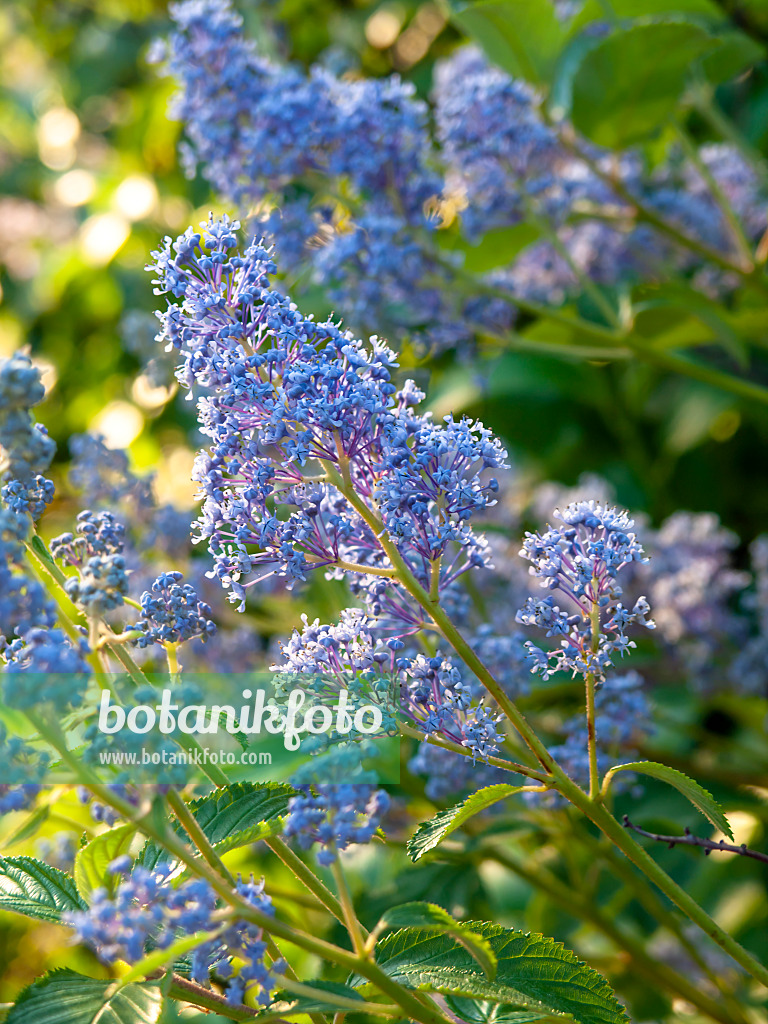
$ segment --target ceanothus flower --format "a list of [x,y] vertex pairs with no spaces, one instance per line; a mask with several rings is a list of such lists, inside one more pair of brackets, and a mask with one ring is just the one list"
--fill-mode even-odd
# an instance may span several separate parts
[[[449,588],[467,568],[488,564],[486,545],[470,528],[470,517],[495,503],[496,482],[488,471],[505,466],[506,451],[480,423],[446,417],[441,425],[414,409],[424,397],[409,381],[399,390],[392,380],[396,367],[395,355],[375,337],[367,347],[333,323],[317,323],[268,286],[275,268],[270,252],[254,240],[242,256],[235,250],[237,223],[224,218],[202,224],[203,233],[187,232],[155,253],[156,291],[177,296],[164,315],[162,339],[180,350],[183,359],[178,378],[197,394],[201,429],[214,443],[198,457],[194,474],[205,498],[197,538],[207,541],[215,562],[213,573],[243,607],[246,588],[276,573],[290,586],[318,569],[355,578],[355,586],[370,593],[372,602],[410,617],[414,631],[423,625],[423,612],[406,610],[410,600],[393,580],[394,571],[380,541],[383,528],[369,519],[380,515],[387,534],[423,587]],[[361,505],[344,492],[345,484],[360,498]]]
[[[541,97],[527,84],[494,67],[475,46],[462,46],[435,65],[431,111],[397,75],[374,80],[333,73],[325,66],[305,71],[269,60],[242,34],[242,20],[227,0],[193,0],[170,7],[178,30],[151,55],[179,85],[170,110],[185,125],[181,156],[190,174],[199,166],[216,191],[239,211],[254,210],[257,227],[275,240],[282,268],[321,289],[356,332],[386,331],[387,336],[445,348],[464,347],[480,334],[506,334],[516,318],[516,301],[557,306],[578,296],[580,273],[601,285],[660,280],[671,270],[691,271],[699,288],[727,287],[727,278],[698,254],[637,218],[631,197],[641,200],[694,240],[726,253],[733,250],[733,234],[708,185],[692,163],[675,158],[650,174],[638,152],[617,154],[579,139],[575,155],[541,113]],[[752,173],[732,147],[706,145],[699,154],[753,241],[765,230],[765,198]],[[535,220],[538,239],[490,273],[463,273],[463,252],[491,231],[506,229]],[[557,244],[541,234],[556,233]]]
[[[109,865],[110,874],[121,876],[114,898],[103,887],[94,891],[91,905],[87,910],[66,913],[64,920],[75,930],[78,940],[90,946],[104,963],[111,964],[118,960],[136,963],[152,948],[166,948],[183,936],[216,929],[217,895],[205,880],[193,879],[176,886],[171,879],[172,866],[162,861],[151,870],[140,865],[132,867],[131,858],[124,854]],[[228,978],[226,993],[228,1001],[236,1006],[243,1003],[246,995],[254,996],[261,1005],[268,1005],[275,985],[274,975],[285,967],[277,960],[268,969],[264,960],[267,949],[261,927],[237,918],[217,937],[197,946],[192,953],[192,981],[209,986],[212,975]],[[236,892],[251,905],[269,915],[273,914],[272,902],[264,891],[264,882],[236,880]],[[240,969],[235,972],[234,959],[240,962]]]
[[[559,642],[555,649],[543,650],[532,643],[527,644],[533,671],[548,679],[552,672],[568,671],[601,681],[615,654],[622,655],[637,645],[626,636],[627,627],[634,623],[652,629],[656,625],[646,617],[650,608],[645,598],[641,596],[630,610],[618,600],[622,592],[617,580],[618,571],[633,562],[645,562],[643,549],[632,529],[634,524],[627,513],[591,500],[574,502],[554,515],[566,525],[551,528],[545,533],[527,533],[520,554],[532,563],[529,571],[550,592],[543,600],[529,597],[517,616],[517,621],[525,625],[534,625]],[[555,603],[555,591],[566,601],[564,609]]]
[[107,554],[88,557],[84,562],[78,576],[68,578],[65,584],[66,591],[71,600],[83,608],[89,616],[99,616],[122,605],[128,588],[128,580],[125,557],[121,554]]
[[183,574],[175,571],[161,573],[153,583],[150,590],[143,593],[140,600],[142,616],[133,628],[142,632],[135,642],[140,648],[153,644],[177,644],[199,636],[204,641],[216,632],[216,625],[209,617],[212,613],[210,606],[200,601],[194,587],[190,584],[182,584]]
[[44,427],[34,422],[29,410],[44,399],[45,390],[40,379],[40,373],[26,354],[18,352],[0,363],[0,444],[4,457],[0,462],[0,472],[4,472],[7,479],[33,485],[38,494],[32,502],[40,500],[45,493],[45,486],[37,477],[48,468],[55,452],[55,444],[49,437]]
[[37,626],[27,630],[7,645],[5,652],[6,664],[3,679],[4,700],[10,707],[35,708],[50,701],[58,711],[81,706],[91,669],[85,659],[89,653],[88,644],[83,636],[73,642],[61,629]]
[[340,853],[352,844],[364,844],[371,841],[389,804],[389,796],[385,791],[364,783],[316,785],[314,793],[307,786],[305,792],[291,798],[284,827],[284,836],[295,839],[301,849],[308,850],[315,844],[321,846],[316,855],[319,864],[330,865]]
[[52,556],[66,565],[82,567],[87,560],[94,556],[123,555],[125,544],[125,526],[109,511],[95,512],[84,510],[78,514],[75,534],[68,532],[51,539],[50,548]]
[[48,755],[29,746],[18,736],[9,736],[4,725],[0,724],[0,798],[0,815],[26,809],[34,804],[44,779],[48,764]]
[[272,666],[273,670],[289,677],[293,685],[310,676],[315,692],[325,680],[355,693],[359,679],[367,686],[368,699],[381,699],[389,720],[404,718],[428,735],[433,734],[465,747],[473,761],[486,759],[496,753],[504,738],[497,728],[502,716],[481,702],[485,691],[467,669],[438,653],[431,658],[419,653],[407,655],[404,641],[395,636],[384,640],[380,623],[357,607],[343,610],[338,625],[325,625],[316,620],[311,624],[304,615],[304,628],[293,633],[290,639],[281,645],[283,663]]
[[24,545],[30,530],[29,518],[0,505],[0,652],[4,649],[12,638],[22,636],[35,627],[52,627],[55,622],[55,606],[42,585],[28,574],[24,566]]

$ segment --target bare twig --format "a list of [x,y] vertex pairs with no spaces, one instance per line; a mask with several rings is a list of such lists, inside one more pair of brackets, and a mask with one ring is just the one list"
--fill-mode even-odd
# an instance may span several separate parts
[[663,835],[647,831],[632,823],[625,814],[622,823],[625,827],[647,838],[657,841],[666,843],[671,849],[677,845],[685,845],[703,848],[707,857],[712,851],[728,852],[752,858],[768,864],[768,854],[750,849],[744,844],[738,845],[727,843],[722,840],[716,841],[692,835],[687,827],[682,836]]

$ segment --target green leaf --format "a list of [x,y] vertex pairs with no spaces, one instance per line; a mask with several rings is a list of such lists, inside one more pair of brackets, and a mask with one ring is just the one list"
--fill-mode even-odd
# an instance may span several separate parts
[[460,827],[465,821],[495,803],[521,791],[522,787],[518,787],[507,784],[497,784],[479,790],[460,803],[437,814],[434,818],[420,824],[414,834],[407,842],[407,852],[414,862],[441,843],[445,838]]
[[80,892],[87,899],[96,888],[103,887],[111,891],[117,880],[108,874],[107,869],[110,863],[118,857],[128,852],[137,830],[133,823],[117,826],[98,836],[78,851],[75,859],[74,870],[75,881]]
[[692,63],[717,46],[717,40],[699,25],[683,20],[634,24],[617,30],[586,51],[574,70],[571,85],[571,117],[575,127],[594,142],[609,148],[621,149],[638,142],[657,131],[674,111],[684,89]]
[[112,981],[91,979],[67,969],[55,971],[25,989],[5,1019],[6,1024],[65,1024],[156,1024],[161,1015],[163,1002],[161,990],[157,985],[132,984],[111,996],[116,984]]
[[[296,792],[290,785],[276,783],[262,784],[237,783],[189,804],[189,809],[216,850],[221,855],[229,851],[278,834],[282,831],[282,816],[286,813],[289,799]],[[140,863],[152,869],[161,859],[166,859],[168,854],[151,842],[146,845],[139,858]],[[184,834],[182,827],[177,825],[176,834]]]
[[[724,12],[714,0],[611,0],[611,7],[619,19],[632,19],[657,16],[669,17],[694,18],[700,21],[704,20],[714,26],[728,21]],[[605,23],[605,5],[598,0],[587,0],[568,25],[568,34],[574,34],[596,21]]]
[[[625,1024],[627,1019],[605,978],[553,939],[536,934],[525,934],[486,922],[466,922],[469,927],[488,941],[497,959],[498,967],[495,979],[490,982],[468,952],[446,935],[435,935],[418,928],[407,928],[385,937],[377,947],[377,964],[394,980],[408,988],[440,992],[508,1005],[518,1009],[553,1014],[569,1014],[580,1024]],[[352,978],[347,983],[358,986],[364,984],[363,978]]]
[[[277,992],[274,1002],[270,1006],[270,1011],[275,1009],[284,1014],[310,1013],[327,1013],[335,1006],[331,998],[315,999],[306,995],[298,995],[285,991]],[[344,984],[320,980],[315,980],[301,983],[330,996],[336,995],[363,1002],[362,996],[357,990]],[[349,1008],[336,1006],[339,1009],[346,1010]],[[289,1004],[286,1008],[277,1004]]]
[[451,19],[468,35],[478,42],[492,62],[515,77],[522,77],[532,82],[547,82],[552,75],[564,38],[564,32],[550,0],[474,0],[451,4]]
[[0,910],[11,911],[29,917],[50,922],[59,922],[63,912],[85,910],[86,905],[79,894],[73,879],[65,873],[31,857],[18,856],[0,858]]
[[701,63],[704,75],[713,84],[719,84],[730,80],[750,67],[766,58],[766,48],[739,30],[722,33],[718,38],[720,44],[715,51],[704,56]]
[[464,268],[473,273],[485,273],[496,268],[509,266],[523,249],[537,240],[540,232],[534,225],[524,222],[515,225],[493,229],[484,234],[480,240],[474,243],[469,242],[461,237],[451,235],[450,239],[441,239],[439,235],[449,232],[438,232],[436,236],[442,247],[451,251],[458,251],[464,254]]
[[416,927],[422,930],[451,936],[466,949],[479,964],[488,978],[492,980],[496,973],[497,965],[495,956],[487,940],[464,924],[456,920],[440,906],[426,902],[410,902],[390,909],[381,918],[376,930]]
[[449,1009],[468,1024],[527,1024],[541,1019],[549,1014],[539,1011],[517,1010],[513,1006],[480,1000],[476,1000],[448,994],[445,998],[445,1002]]
[[680,771],[659,763],[642,761],[623,764],[610,769],[610,775],[620,771],[631,771],[658,779],[671,785],[683,795],[722,833],[733,841],[733,833],[722,809],[713,796],[698,783]]

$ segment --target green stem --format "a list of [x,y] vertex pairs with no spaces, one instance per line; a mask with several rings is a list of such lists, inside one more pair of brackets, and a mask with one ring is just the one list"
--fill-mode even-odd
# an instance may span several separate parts
[[488,669],[466,641],[445,611],[432,600],[413,574],[376,514],[352,488],[346,485],[332,465],[325,465],[329,478],[371,529],[398,572],[398,578],[407,591],[416,599],[468,667],[492,695],[551,778],[551,785],[584,814],[680,909],[753,977],[768,988],[768,970],[727,933],[640,847],[631,839],[623,828],[601,804],[589,797],[556,763],[547,749]]
[[748,1024],[747,1019],[737,1006],[731,1004],[727,1009],[704,993],[691,981],[660,960],[656,960],[647,954],[642,941],[616,923],[614,915],[607,912],[591,899],[586,899],[570,885],[566,885],[550,872],[539,866],[533,868],[508,850],[492,849],[488,855],[498,863],[508,868],[532,886],[547,894],[550,899],[568,913],[589,921],[629,955],[635,971],[653,985],[660,981],[667,990],[680,996],[721,1024]]
[[677,136],[684,152],[703,180],[719,207],[728,225],[740,256],[745,265],[749,265],[753,260],[752,250],[735,210],[707,165],[702,158],[697,147],[682,124],[678,121],[674,125]]
[[[472,751],[452,741],[446,740],[434,734],[426,734],[403,723],[398,723],[398,729],[400,733],[421,742],[425,742],[453,752],[462,756],[470,758],[474,757]],[[531,778],[541,782],[545,777],[542,773],[534,770],[527,766],[492,756],[485,758],[483,762],[495,767]]]
[[537,213],[532,202],[522,191],[521,193],[527,214],[537,227],[543,236],[563,259],[581,286],[585,294],[589,295],[596,306],[615,329],[620,329],[621,325],[616,311],[597,285],[591,279],[578,265],[571,254],[549,222]]
[[178,1001],[183,1001],[210,1011],[234,1021],[248,1021],[258,1016],[262,1024],[286,1024],[280,1014],[265,1014],[245,1006],[235,1006],[222,996],[175,973],[172,978],[168,993],[170,997]]
[[[589,794],[591,800],[601,800],[601,794],[597,755],[595,700],[595,673],[586,673],[585,681],[586,691],[586,713],[590,787]],[[597,602],[598,582],[594,575],[592,579],[593,597],[593,603],[590,615],[591,633],[591,650],[594,657],[597,653],[600,639],[600,611]]]
[[335,1007],[342,1007],[349,1012],[367,1013],[376,1016],[399,1017],[399,1007],[395,1005],[388,1005],[357,1000],[297,982],[285,977],[279,977],[275,980],[289,992]]
[[364,938],[355,911],[353,902],[342,864],[341,864],[338,851],[335,851],[335,857],[332,863],[331,868],[337,888],[340,903],[343,910],[346,927],[353,947],[359,956],[367,958],[368,955]]
[[768,189],[768,166],[762,154],[757,150],[751,144],[730,118],[726,116],[715,102],[712,87],[702,81],[691,93],[693,106],[718,134],[737,148],[760,179],[763,187]]
[[178,820],[185,830],[189,838],[197,848],[208,864],[228,881],[230,885],[235,885],[234,878],[224,864],[192,813],[178,790],[172,788],[167,791],[167,800]]
[[265,843],[272,851],[304,886],[311,893],[319,900],[321,905],[333,915],[341,924],[345,925],[344,911],[340,903],[331,891],[326,887],[322,881],[294,852],[284,841],[281,837],[277,836],[265,840]]
[[163,847],[196,875],[206,880],[221,899],[236,912],[237,917],[253,923],[269,934],[285,940],[302,949],[352,972],[359,973],[392,999],[410,1018],[423,1024],[452,1024],[436,1007],[422,1003],[415,995],[394,981],[376,964],[336,945],[303,932],[255,907],[231,888],[225,879],[201,858],[193,856],[191,849],[173,831],[160,829],[151,815],[135,820],[135,809],[112,792],[108,787],[95,783],[87,786],[98,798],[128,820],[132,820],[143,833]]
[[764,404],[768,404],[768,388],[759,384],[744,380],[681,356],[677,356],[648,344],[638,342],[628,335],[623,341],[640,359],[656,366],[691,378],[746,399]]
[[567,132],[560,130],[559,137],[564,146],[572,152],[579,160],[583,161],[598,178],[604,182],[631,207],[637,220],[650,224],[684,248],[694,252],[724,270],[735,273],[755,286],[764,293],[768,291],[768,283],[760,272],[756,270],[754,263],[751,259],[745,264],[735,262],[693,236],[689,235],[667,220],[652,207],[628,189],[622,180],[606,171],[576,143],[576,139]]

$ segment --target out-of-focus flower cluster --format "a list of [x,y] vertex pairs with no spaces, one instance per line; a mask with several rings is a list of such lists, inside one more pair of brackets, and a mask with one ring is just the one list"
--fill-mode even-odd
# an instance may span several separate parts
[[[136,963],[152,948],[165,948],[181,937],[205,931],[218,931],[218,935],[195,947],[192,954],[191,977],[197,984],[209,985],[212,975],[227,979],[227,1000],[234,1005],[243,1004],[247,995],[263,1005],[269,1004],[274,986],[273,975],[284,969],[281,961],[265,964],[266,945],[260,927],[244,920],[227,921],[223,926],[216,916],[218,898],[206,880],[195,879],[174,886],[170,864],[160,862],[152,871],[140,865],[133,867],[130,856],[124,855],[111,863],[109,872],[120,877],[114,898],[103,888],[95,892],[88,910],[69,913],[64,920],[74,929],[79,940],[91,946],[103,962],[110,964],[118,960]],[[237,895],[266,915],[273,915],[272,902],[264,891],[264,883],[239,878],[236,883]],[[239,970],[235,970],[234,959],[240,962]]]
[[[542,115],[535,90],[490,65],[474,47],[464,47],[436,66],[431,111],[398,76],[379,80],[338,77],[322,66],[305,72],[269,61],[241,33],[241,20],[228,0],[192,0],[171,7],[178,29],[167,43],[158,43],[152,55],[179,84],[172,113],[185,124],[186,139],[182,152],[191,173],[198,164],[218,193],[241,209],[255,211],[255,220],[276,239],[282,271],[314,281],[354,330],[414,338],[442,347],[461,345],[481,332],[503,333],[515,319],[515,301],[560,305],[579,290],[578,274],[606,286],[640,278],[655,280],[670,266],[697,275],[702,259],[635,217],[631,205],[604,180],[615,175],[625,189],[690,237],[724,253],[734,251],[734,236],[699,167],[677,156],[648,174],[639,155],[616,156],[584,142],[576,154]],[[756,239],[766,228],[765,202],[755,176],[735,150],[725,145],[702,146],[698,158],[733,206],[748,236]],[[475,245],[487,232],[511,228],[523,221],[533,225],[537,237],[521,252],[480,280],[462,274],[461,244]],[[711,267],[705,265],[700,286],[718,287]]]

